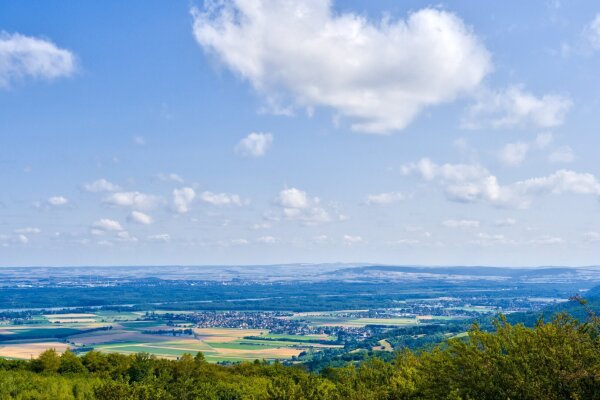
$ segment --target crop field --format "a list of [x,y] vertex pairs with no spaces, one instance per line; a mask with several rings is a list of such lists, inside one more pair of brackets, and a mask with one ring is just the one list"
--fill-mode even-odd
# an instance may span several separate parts
[[143,320],[145,312],[122,313],[101,311],[97,313],[81,314],[49,314],[37,317],[29,324],[0,326],[0,357],[28,359],[36,356],[49,347],[61,352],[68,348],[76,349],[81,348],[84,352],[92,349],[108,353],[130,354],[144,352],[164,358],[175,359],[187,353],[193,355],[202,351],[209,362],[235,361],[252,361],[256,359],[275,360],[289,359],[307,350],[340,346],[323,343],[336,339],[327,335],[296,335],[270,334],[268,330],[220,328],[194,328],[191,335],[176,334],[176,336],[158,333],[192,326],[184,321],[171,321],[180,325],[176,328],[159,319],[155,320]]

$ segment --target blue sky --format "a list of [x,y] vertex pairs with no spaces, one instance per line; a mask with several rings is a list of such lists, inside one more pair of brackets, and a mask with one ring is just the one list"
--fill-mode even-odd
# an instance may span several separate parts
[[529,265],[597,265],[600,254],[600,192],[599,133],[600,7],[593,2],[530,1],[489,4],[467,1],[444,3],[380,1],[373,2],[239,0],[199,2],[130,1],[30,2],[0,2],[0,265],[248,264],[306,262],[376,262],[396,264]]

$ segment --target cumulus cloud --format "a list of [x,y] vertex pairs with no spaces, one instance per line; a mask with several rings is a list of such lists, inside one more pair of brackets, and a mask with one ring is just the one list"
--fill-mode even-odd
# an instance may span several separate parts
[[277,240],[275,237],[271,236],[262,236],[257,239],[257,242],[263,244],[273,244],[277,242]]
[[48,198],[48,200],[47,201],[49,205],[54,206],[59,206],[66,205],[69,201],[68,199],[62,196],[55,196]]
[[404,200],[405,196],[401,193],[397,192],[387,192],[389,193],[372,194],[367,196],[366,200],[366,204],[371,205],[386,205],[398,202]]
[[480,221],[476,220],[460,220],[450,219],[442,222],[442,225],[449,228],[478,228],[480,225]]
[[600,50],[600,12],[594,18],[585,28],[584,33],[589,43],[594,50]]
[[301,222],[306,225],[314,225],[331,221],[330,215],[320,204],[320,199],[317,197],[311,197],[305,192],[296,188],[288,188],[281,191],[275,201],[282,209],[283,217],[288,220],[296,220]]
[[112,192],[120,190],[120,188],[118,185],[114,184],[103,178],[93,182],[84,184],[83,187],[86,191],[95,193],[100,192]]
[[150,209],[154,207],[160,202],[160,198],[156,196],[142,193],[136,191],[134,192],[119,192],[111,194],[104,199],[104,203],[109,205],[126,207],[130,207],[138,209]]
[[571,147],[567,146],[563,146],[558,148],[551,152],[548,158],[550,162],[557,163],[572,163],[575,159],[575,155]]
[[[544,150],[553,142],[554,138],[551,133],[539,133],[535,139],[529,142],[525,142],[521,141],[507,144],[502,148],[498,154],[500,161],[505,165],[513,167],[519,165],[523,162],[530,151],[537,150]],[[573,152],[569,146],[563,146],[563,147],[556,149],[549,155],[548,159],[552,162],[571,162],[574,158]]]
[[273,136],[269,133],[251,133],[244,138],[237,144],[235,148],[235,152],[244,156],[249,157],[253,157],[255,158],[264,156],[271,146],[273,141]]
[[135,211],[132,211],[129,217],[130,220],[137,223],[145,225],[150,225],[153,221],[152,217],[142,212],[133,210]]
[[363,238],[360,236],[344,235],[342,239],[343,239],[344,244],[350,245],[354,244],[358,244],[363,242]]
[[147,237],[148,240],[152,242],[168,242],[172,239],[171,238],[169,234],[154,234],[156,235],[151,235]]
[[427,8],[409,14],[406,19],[373,21],[354,13],[334,13],[331,0],[290,1],[268,1],[225,0],[206,2],[202,9],[192,8],[194,36],[200,45],[241,78],[250,82],[254,89],[265,96],[267,103],[281,110],[283,102],[311,110],[317,107],[325,107],[350,120],[353,130],[370,133],[387,133],[405,128],[424,108],[453,100],[474,90],[491,69],[489,53],[471,29],[457,15],[442,10]]
[[548,128],[556,127],[563,124],[567,113],[572,106],[572,102],[569,98],[555,94],[546,94],[538,97],[526,91],[520,86],[511,86],[504,90],[496,91],[487,90],[482,92],[475,104],[468,108],[462,122],[463,128],[472,129],[493,128],[495,129],[525,127]]
[[0,32],[0,88],[6,88],[14,81],[29,77],[36,79],[44,79],[49,80],[72,75],[76,69],[75,56],[69,51],[58,47],[50,41],[15,33]]
[[184,181],[182,177],[175,173],[171,173],[165,174],[166,173],[162,173],[157,175],[158,179],[165,182],[169,182],[184,183]]
[[123,231],[123,229],[121,225],[118,221],[110,219],[101,219],[95,222],[94,221],[93,227],[100,230],[105,231]]
[[512,143],[506,144],[500,152],[499,157],[502,163],[508,166],[517,166],[523,162],[529,150],[529,144],[522,142]]
[[173,202],[175,210],[179,213],[186,213],[189,211],[189,207],[192,202],[195,198],[196,194],[193,188],[189,187],[184,187],[182,188],[173,190]]
[[231,205],[238,206],[242,206],[243,204],[242,200],[239,195],[235,194],[218,193],[214,193],[209,191],[206,191],[200,194],[200,200],[206,203],[217,206],[226,206]]
[[518,181],[507,185],[500,185],[496,176],[492,175],[487,169],[478,164],[447,164],[439,165],[425,158],[418,162],[404,165],[401,169],[405,175],[416,173],[427,181],[437,182],[444,190],[447,198],[452,201],[471,203],[476,202],[485,202],[497,206],[527,208],[530,204],[533,196],[548,194],[561,194],[565,193],[594,195],[600,196],[600,184],[594,175],[567,170],[560,170],[547,176]]

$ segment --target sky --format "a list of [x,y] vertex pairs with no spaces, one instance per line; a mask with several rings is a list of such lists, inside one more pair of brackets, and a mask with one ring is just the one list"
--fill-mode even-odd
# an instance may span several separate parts
[[280,0],[162,1],[0,1],[0,266],[239,264],[358,262],[394,264],[534,266],[543,265],[596,265],[600,259],[600,5],[591,1],[472,2]]

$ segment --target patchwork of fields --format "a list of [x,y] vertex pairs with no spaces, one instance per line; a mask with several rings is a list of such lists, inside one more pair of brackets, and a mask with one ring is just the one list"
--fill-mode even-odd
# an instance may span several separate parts
[[[107,353],[129,354],[143,352],[163,358],[175,359],[187,353],[191,355],[201,351],[209,362],[268,360],[288,360],[307,352],[314,352],[329,348],[340,348],[336,337],[325,334],[300,335],[271,333],[266,329],[243,329],[214,327],[200,328],[186,320],[166,319],[163,312],[154,312],[151,320],[144,312],[128,312],[98,311],[91,313],[72,313],[37,315],[21,324],[10,324],[0,325],[0,357],[28,359],[51,347],[62,353],[68,348],[79,353],[95,350]],[[285,318],[292,320],[301,320],[313,327],[353,329],[359,329],[368,325],[383,326],[391,328],[415,326],[441,319],[453,319],[454,317],[411,316],[388,318],[378,318],[365,317],[364,310],[345,310],[339,311],[296,313]],[[392,345],[385,341],[379,343],[375,350],[393,351]]]
[[[231,361],[276,360],[289,359],[305,351],[317,351],[323,348],[341,347],[333,343],[336,338],[325,335],[285,335],[271,334],[266,330],[219,328],[195,328],[184,321],[176,321],[176,328],[160,320],[144,320],[144,312],[130,312],[124,313],[100,311],[96,313],[82,314],[50,314],[36,317],[27,324],[19,325],[0,325],[0,357],[27,359],[35,357],[48,348],[55,348],[59,353],[69,348],[75,351],[85,352],[92,349],[107,353],[111,352],[125,354],[144,352],[164,358],[177,358],[186,353],[193,354],[202,351],[209,362]],[[173,330],[187,329],[192,329],[192,334],[164,334]],[[333,344],[325,344],[330,340]]]

